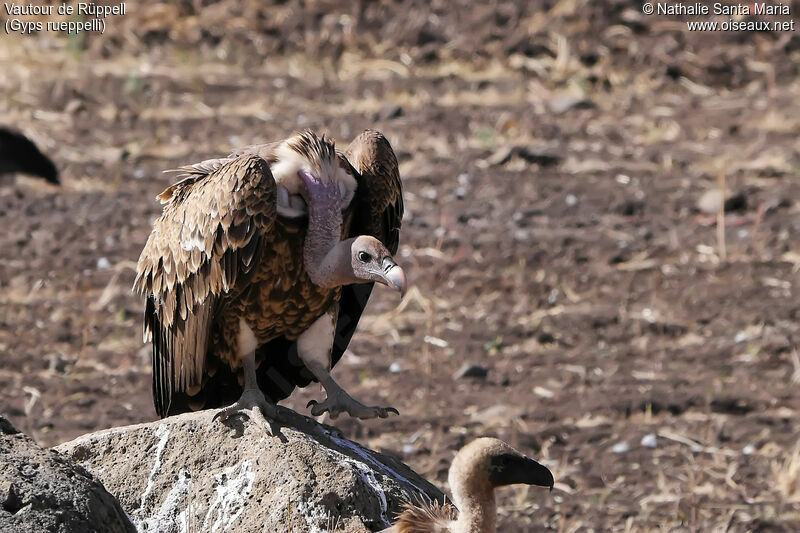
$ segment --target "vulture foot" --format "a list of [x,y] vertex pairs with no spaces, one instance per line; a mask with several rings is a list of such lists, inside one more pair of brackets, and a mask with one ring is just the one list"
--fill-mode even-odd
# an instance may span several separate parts
[[278,417],[277,406],[269,402],[264,395],[259,389],[246,389],[242,394],[238,401],[231,405],[222,409],[215,414],[213,418],[214,421],[219,418],[223,422],[235,415],[239,414],[243,414],[255,422],[263,424],[271,435],[276,435],[274,424]]
[[330,413],[331,419],[336,419],[341,412],[346,412],[352,417],[360,419],[382,418],[386,418],[392,413],[399,416],[398,410],[392,407],[366,406],[351,397],[348,393],[340,388],[332,393],[329,393],[325,400],[321,402],[314,400],[309,401],[306,407],[311,407],[311,415],[318,416],[326,412]]

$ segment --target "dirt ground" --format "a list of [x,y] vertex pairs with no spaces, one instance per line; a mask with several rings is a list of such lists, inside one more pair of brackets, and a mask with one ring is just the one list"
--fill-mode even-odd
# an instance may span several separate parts
[[[508,488],[500,491],[501,531],[800,531],[800,253],[800,27],[794,32],[689,32],[680,17],[641,15],[641,2],[568,0],[546,2],[284,1],[279,3],[186,1],[129,3],[126,16],[107,19],[106,34],[1,36],[0,118],[32,136],[63,170],[60,189],[24,177],[3,180],[0,192],[0,411],[41,443],[50,445],[105,427],[153,420],[148,347],[141,342],[141,301],[130,292],[136,261],[160,207],[153,197],[171,182],[161,170],[223,154],[232,147],[281,138],[303,127],[327,132],[344,143],[369,126],[387,134],[401,162],[406,208],[399,257],[414,285],[403,301],[378,287],[347,355],[333,373],[358,399],[397,406],[402,416],[376,421],[336,420],[349,437],[395,455],[443,487],[453,451],[477,435],[496,435],[551,467],[557,480],[555,490]],[[283,402],[299,411],[323,393],[316,384]],[[485,378],[454,378],[464,363],[488,368]],[[720,183],[730,196],[724,217],[716,213]]]

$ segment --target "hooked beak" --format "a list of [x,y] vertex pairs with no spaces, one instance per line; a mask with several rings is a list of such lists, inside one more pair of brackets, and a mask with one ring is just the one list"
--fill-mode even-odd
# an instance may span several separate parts
[[498,466],[494,466],[490,475],[490,480],[494,486],[501,486],[515,484],[523,484],[540,486],[552,489],[554,482],[553,476],[549,469],[543,465],[527,457],[514,454],[504,454],[504,460],[499,462]]
[[405,295],[406,289],[407,279],[403,270],[391,257],[385,257],[382,262],[383,273],[381,275],[386,282],[386,285],[391,287],[397,290],[401,293],[401,297]]

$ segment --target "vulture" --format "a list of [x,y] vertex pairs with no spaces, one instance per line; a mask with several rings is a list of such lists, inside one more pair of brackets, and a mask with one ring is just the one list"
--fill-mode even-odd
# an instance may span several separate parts
[[524,456],[499,439],[483,437],[472,441],[458,452],[449,470],[448,480],[456,507],[449,504],[425,504],[418,506],[409,504],[399,516],[396,524],[380,533],[496,533],[496,507],[494,489],[501,486],[516,484],[536,485],[553,489],[554,479],[549,469],[537,462]]
[[164,205],[138,261],[134,290],[145,296],[144,339],[152,341],[153,397],[156,410],[161,417],[197,409],[227,406],[215,415],[224,419],[245,409],[273,421],[277,416],[275,404],[299,387],[318,380],[326,391],[326,400],[308,402],[313,416],[328,412],[333,419],[343,411],[356,418],[386,417],[398,411],[391,407],[367,406],[355,400],[332,379],[330,371],[346,350],[375,282],[405,293],[406,275],[392,256],[397,252],[403,205],[397,159],[386,137],[369,129],[358,136],[342,153],[331,140],[307,130],[282,141],[240,148],[227,157],[180,167],[179,181],[157,196]]
[[19,132],[0,126],[0,174],[13,173],[18,172],[40,177],[54,184],[59,184],[57,168],[51,160],[39,150],[35,144]]

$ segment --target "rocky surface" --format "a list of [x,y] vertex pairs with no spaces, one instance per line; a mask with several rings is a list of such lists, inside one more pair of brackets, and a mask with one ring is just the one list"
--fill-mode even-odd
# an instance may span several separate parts
[[57,446],[57,450],[80,463],[100,478],[127,510],[140,532],[219,531],[291,531],[314,532],[341,531],[379,531],[395,516],[403,502],[423,495],[441,500],[442,492],[398,461],[367,449],[342,437],[338,431],[282,408],[287,426],[279,427],[273,437],[262,422],[237,417],[224,423],[212,420],[213,410],[187,414],[155,422],[100,431]]
[[135,532],[134,527],[119,504],[89,472],[54,451],[41,448],[28,437],[14,428],[6,419],[0,416],[0,532],[109,532]]

